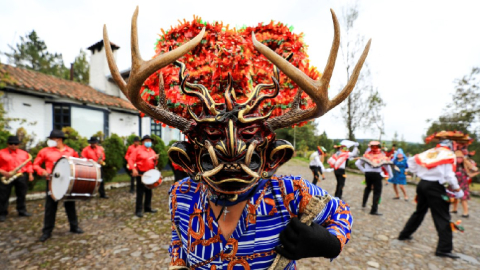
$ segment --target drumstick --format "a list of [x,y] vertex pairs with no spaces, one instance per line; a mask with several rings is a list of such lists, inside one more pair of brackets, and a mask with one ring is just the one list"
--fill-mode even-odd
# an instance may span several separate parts
[[[330,195],[327,194],[322,196],[313,196],[308,203],[306,207],[304,212],[300,218],[300,222],[307,224],[309,227],[317,215],[321,213],[331,199]],[[278,253],[272,264],[267,270],[279,270],[284,269],[290,262],[290,260],[286,258],[279,254]]]

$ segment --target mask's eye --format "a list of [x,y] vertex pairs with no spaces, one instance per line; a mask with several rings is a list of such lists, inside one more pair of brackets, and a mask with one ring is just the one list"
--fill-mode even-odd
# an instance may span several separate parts
[[241,133],[243,139],[245,140],[249,140],[258,132],[259,128],[257,127],[251,127],[249,128],[243,129]]
[[210,127],[206,127],[205,130],[207,134],[209,139],[213,141],[220,139],[220,138],[222,134],[220,130],[216,128]]

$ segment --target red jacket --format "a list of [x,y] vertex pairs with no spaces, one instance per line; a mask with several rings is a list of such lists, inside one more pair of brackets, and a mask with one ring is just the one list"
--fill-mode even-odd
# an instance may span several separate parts
[[[18,150],[13,151],[7,148],[0,150],[0,169],[9,172],[13,171],[13,170],[26,160],[28,159],[28,153],[25,151],[21,149],[16,149]],[[23,173],[25,172],[29,173],[33,173],[33,171],[32,162],[30,161],[23,167],[21,168],[19,172]]]
[[91,144],[83,149],[81,154],[83,158],[90,159],[96,162],[98,162],[99,158],[102,157],[102,160],[105,161],[105,157],[104,148],[101,146],[96,146],[94,150],[91,146]]
[[[46,147],[41,150],[40,151],[34,161],[33,166],[34,170],[36,171],[38,175],[42,175],[44,171],[51,174],[54,166],[57,161],[63,156],[72,157],[78,157],[77,152],[73,149],[65,145],[64,151],[60,151],[57,147]],[[41,164],[45,163],[45,169],[41,168]]]
[[129,167],[132,168],[136,168],[134,167],[135,163],[137,165],[136,169],[140,171],[145,172],[149,170],[154,169],[157,161],[155,160],[156,155],[155,151],[151,148],[146,148],[145,146],[141,145],[136,148],[134,152],[130,154],[128,161]]
[[137,145],[133,144],[128,147],[125,157],[125,160],[127,160],[127,163],[130,156],[140,145],[136,146]]

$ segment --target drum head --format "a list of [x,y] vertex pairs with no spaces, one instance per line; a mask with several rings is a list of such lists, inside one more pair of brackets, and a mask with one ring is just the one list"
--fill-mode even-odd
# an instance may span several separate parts
[[161,175],[161,173],[159,170],[153,169],[144,173],[142,177],[142,183],[146,185],[148,185],[152,184],[156,182],[160,179]]
[[67,158],[60,158],[57,162],[52,172],[52,177],[50,185],[50,190],[52,198],[57,201],[62,199],[67,192],[69,187],[71,174],[70,170],[70,166],[69,162]]

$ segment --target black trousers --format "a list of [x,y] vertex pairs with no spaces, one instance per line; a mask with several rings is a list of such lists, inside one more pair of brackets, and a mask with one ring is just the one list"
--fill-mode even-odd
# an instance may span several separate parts
[[130,175],[131,179],[130,191],[134,191],[135,189],[135,177],[134,177]]
[[365,208],[368,198],[373,186],[373,198],[371,210],[371,213],[376,213],[378,210],[378,205],[381,197],[382,189],[382,180],[383,178],[379,172],[366,172],[365,174],[366,182],[366,186],[364,190],[363,200],[362,204]]
[[421,180],[418,185],[416,190],[417,194],[417,206],[416,210],[409,219],[406,224],[399,237],[407,237],[413,234],[421,224],[429,208],[430,208],[433,220],[438,234],[439,240],[436,250],[438,252],[445,252],[449,253],[453,250],[452,231],[450,225],[449,202],[443,199],[447,196],[446,193],[445,187],[437,181],[433,182],[431,181]]
[[346,176],[345,173],[345,169],[338,169],[334,171],[334,172],[337,182],[335,193],[335,197],[337,197],[341,199],[343,193],[343,189],[345,185]]
[[101,176],[102,180],[99,187],[98,191],[100,195],[100,197],[106,197],[104,184],[105,182],[104,177],[103,179],[104,174],[104,170],[102,166],[101,169]]
[[[47,182],[46,194],[47,193],[45,206],[44,225],[42,232],[45,234],[51,234],[54,228],[57,210],[59,202],[57,202],[51,198],[51,197],[48,193],[49,191]],[[65,210],[70,224],[70,228],[73,229],[78,228],[78,223],[76,211],[75,206],[75,201],[65,201],[64,204]]]
[[312,183],[314,185],[316,185],[322,174],[322,172],[321,167],[317,166],[310,166],[311,171],[312,170],[314,177]]
[[17,200],[16,201],[16,208],[19,213],[26,212],[26,208],[25,201],[28,188],[28,174],[23,172],[23,175],[19,177],[15,180],[7,185],[3,184],[3,182],[0,182],[0,216],[4,216],[8,215],[9,198],[10,196],[12,187],[15,187],[15,192]]
[[[148,188],[143,184],[141,180],[141,176],[137,176],[136,179],[137,188],[136,191],[136,202],[135,211],[136,213],[140,213],[144,211],[148,211],[152,210],[151,208],[152,190]],[[139,174],[143,174],[144,172],[139,171]],[[145,201],[144,199],[145,196]]]

